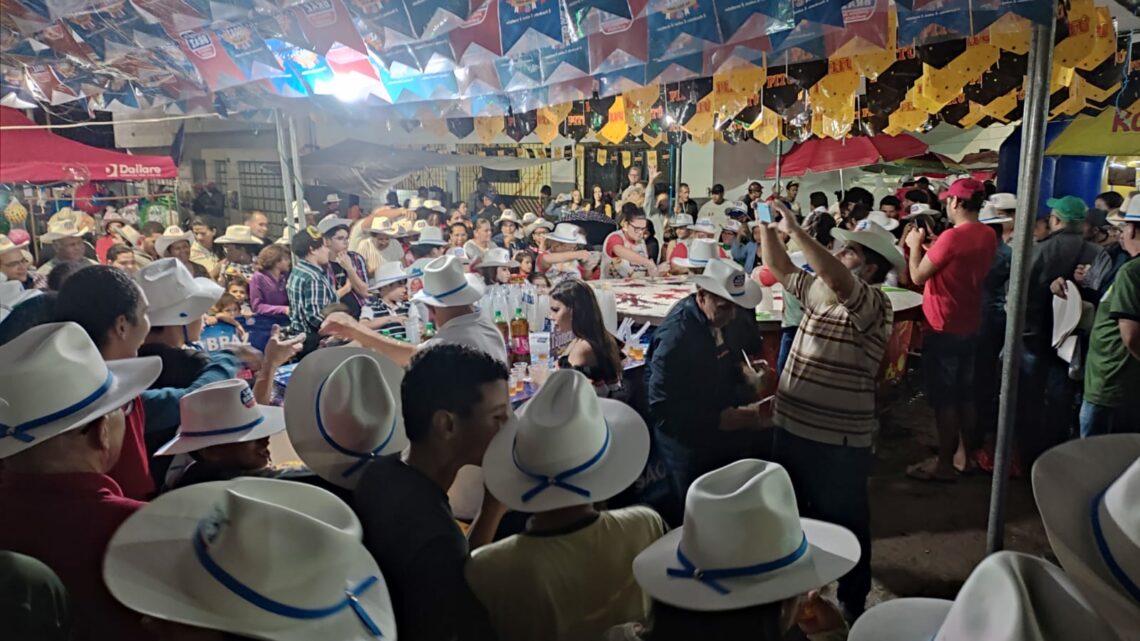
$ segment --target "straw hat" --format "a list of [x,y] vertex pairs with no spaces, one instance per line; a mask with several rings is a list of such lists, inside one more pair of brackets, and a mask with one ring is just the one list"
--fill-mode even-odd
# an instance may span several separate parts
[[1004,192],[999,192],[990,196],[987,203],[992,205],[997,210],[1015,210],[1017,206],[1016,195],[1012,193]]
[[446,209],[439,200],[429,199],[423,201],[422,207],[441,213],[446,213]]
[[324,198],[324,204],[340,204],[341,200],[338,193],[332,193],[328,195]]
[[373,279],[369,284],[369,291],[375,291],[387,285],[403,280],[407,280],[409,276],[402,268],[399,262],[390,261],[381,264],[377,270]]
[[482,465],[487,489],[505,505],[517,511],[540,512],[603,501],[616,495],[631,485],[641,473],[648,458],[650,440],[647,426],[634,410],[624,403],[608,399],[599,399],[589,379],[576,370],[562,369],[551,374],[535,396],[522,407],[517,417],[497,433],[487,448]]
[[40,239],[42,243],[46,243],[65,238],[77,238],[85,235],[90,231],[86,228],[77,226],[76,222],[68,217],[63,219],[49,223],[46,233],[42,235]]
[[447,241],[443,238],[443,234],[441,229],[437,227],[426,227],[421,230],[419,238],[410,244],[414,246],[430,245],[444,247],[448,245]]
[[901,220],[906,221],[910,220],[915,217],[921,215],[928,215],[936,218],[940,216],[939,212],[922,203],[916,203],[911,205],[910,209],[906,215],[900,217]]
[[431,260],[423,268],[423,287],[412,299],[434,307],[454,307],[474,304],[480,300],[485,290],[485,285],[478,275],[465,273],[462,262],[454,256],[446,255]]
[[75,322],[43,324],[32,328],[0,347],[0,361],[6,365],[0,369],[0,459],[6,458],[60,434],[83,426],[121,407],[149,387],[159,375],[162,365],[158,357],[133,358],[106,362],[85,331]]
[[179,226],[168,226],[164,231],[162,235],[155,240],[155,250],[160,258],[165,256],[170,246],[178,242],[185,241],[191,244],[194,240],[193,232],[187,231],[183,231]]
[[4,281],[0,283],[0,321],[3,321],[17,306],[30,299],[42,294],[41,290],[35,289],[24,289],[22,283],[15,281],[7,281],[6,276]]
[[0,234],[0,254],[15,250],[23,249],[29,245],[29,241],[18,243],[14,243],[6,234]]
[[1140,196],[1133,196],[1128,203],[1126,208],[1121,216],[1115,217],[1108,219],[1112,224],[1118,225],[1122,225],[1126,223],[1140,224]]
[[547,240],[573,245],[588,245],[586,237],[581,228],[570,223],[559,223],[554,228],[547,236]]
[[286,247],[290,245],[293,233],[293,228],[287,225],[282,229],[282,236],[275,241],[274,240],[274,244],[279,245],[286,246]]
[[954,601],[924,598],[905,598],[888,601],[870,609],[856,621],[848,637],[849,641],[1066,641],[1081,639],[1110,641],[1117,638],[1110,627],[1101,619],[1070,578],[1059,568],[1041,559],[1022,553],[1003,551],[991,555],[980,562],[966,581]]
[[491,249],[486,252],[478,266],[481,267],[500,267],[515,268],[519,266],[518,262],[511,259],[509,251],[505,249],[496,247]]
[[256,404],[252,391],[245,381],[238,379],[229,379],[206,385],[182,397],[180,404],[181,419],[178,432],[174,438],[156,451],[154,455],[168,455],[188,453],[216,445],[255,441],[283,431],[285,427],[282,408]]
[[[1035,462],[1032,473],[1034,495],[1053,551],[1061,565],[1100,614],[1126,639],[1140,639],[1140,512],[1137,508],[1137,498],[1140,494],[1140,434],[1116,434],[1073,440],[1049,450]],[[1079,638],[1096,638],[1085,634]]]
[[676,266],[686,268],[704,268],[712,258],[720,258],[719,245],[715,239],[694,239],[688,249],[688,253],[685,257],[673,258],[671,262]]
[[117,222],[123,224],[127,222],[122,215],[112,208],[108,208],[102,217],[102,228],[105,230],[110,223]]
[[224,235],[215,239],[214,243],[222,245],[227,244],[250,245],[261,246],[262,242],[252,234],[250,227],[243,225],[232,225],[227,227]]
[[352,221],[348,219],[339,217],[334,214],[329,214],[320,220],[317,225],[318,230],[322,236],[327,235],[338,227],[344,227],[347,229],[351,227]]
[[225,291],[221,286],[208,278],[194,278],[182,262],[174,258],[164,258],[152,262],[139,270],[136,275],[137,280],[146,295],[149,305],[147,313],[153,327],[175,326],[185,326],[198,319],[214,305]]
[[158,496],[124,521],[109,542],[103,564],[103,579],[110,593],[129,609],[158,619],[272,641],[360,641],[397,638],[394,614],[386,583],[372,555],[362,543],[362,526],[350,507],[328,491],[309,484],[263,478],[242,478],[227,482],[208,482],[180,489]]
[[693,224],[689,226],[689,231],[702,233],[717,234],[721,230],[720,226],[715,224],[710,218],[700,218]]
[[523,229],[524,235],[530,235],[539,228],[542,228],[550,232],[554,231],[555,225],[549,221],[544,219],[537,219],[525,225]]
[[[884,257],[897,268],[902,268],[905,264],[905,259],[895,243],[892,235],[884,229],[871,221],[868,226],[853,231],[839,228],[832,228],[831,233],[832,237],[841,242],[852,242],[872,250]],[[869,221],[859,221],[864,224]]]
[[517,226],[522,222],[517,215],[510,209],[504,209],[500,217],[494,220],[494,224],[498,225],[505,221],[514,222]]
[[118,231],[119,235],[126,243],[129,247],[133,248],[140,247],[141,234],[132,226],[128,224],[124,224]]
[[1000,214],[998,209],[992,201],[984,204],[979,214],[979,222],[983,224],[1000,224],[1012,222],[1013,218]]
[[532,212],[527,212],[522,216],[521,223],[524,225],[529,225],[539,220],[538,216]]
[[[410,279],[415,278],[422,278],[423,274],[423,268],[435,258],[424,257],[414,261],[411,265],[409,265],[405,272]],[[463,252],[462,248],[454,248],[448,251],[448,255],[453,255],[460,259],[463,264],[467,264],[469,262]],[[461,259],[455,252],[462,256]]]
[[755,459],[743,459],[697,478],[687,492],[683,526],[666,534],[637,556],[632,569],[636,580],[651,598],[684,609],[700,611],[723,611],[782,601],[828,584],[851,570],[860,557],[860,546],[854,534],[842,526],[800,517],[791,480],[782,465]]
[[869,220],[889,232],[897,228],[900,224],[898,220],[888,217],[885,212],[878,210],[874,210],[869,213],[865,220]]
[[762,301],[763,293],[759,284],[748,278],[742,267],[738,264],[729,260],[720,258],[710,258],[706,264],[704,272],[693,279],[694,284],[700,288],[722,298],[733,302],[739,306],[748,309],[754,308]]
[[669,225],[674,228],[686,228],[691,227],[694,223],[693,217],[691,215],[682,213],[683,214],[678,214],[669,219]]
[[404,372],[398,365],[373,351],[352,347],[337,347],[314,351],[305,357],[293,372],[286,392],[284,408],[289,439],[298,455],[312,471],[331,483],[350,489],[355,488],[367,463],[378,456],[401,451],[408,443],[404,430],[400,390]]

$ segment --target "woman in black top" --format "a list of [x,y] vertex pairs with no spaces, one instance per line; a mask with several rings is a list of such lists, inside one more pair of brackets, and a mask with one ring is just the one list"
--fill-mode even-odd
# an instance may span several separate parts
[[617,340],[607,332],[596,298],[590,286],[579,280],[565,280],[551,290],[550,315],[556,332],[572,332],[574,337],[563,349],[558,361],[559,368],[572,368],[581,372],[593,382],[599,396],[608,397],[619,396],[622,391],[622,353]]

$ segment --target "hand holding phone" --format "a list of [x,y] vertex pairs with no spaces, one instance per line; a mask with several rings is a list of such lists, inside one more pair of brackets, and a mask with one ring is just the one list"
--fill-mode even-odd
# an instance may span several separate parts
[[762,203],[758,202],[755,207],[758,220],[765,223],[772,223],[773,219],[770,206],[766,203]]

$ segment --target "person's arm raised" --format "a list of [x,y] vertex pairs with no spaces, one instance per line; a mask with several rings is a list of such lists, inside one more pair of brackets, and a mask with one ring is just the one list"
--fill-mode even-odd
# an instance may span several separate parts
[[[793,213],[780,201],[774,199],[770,204],[772,209],[780,212],[782,217],[778,227],[795,240],[801,249],[807,262],[820,279],[838,296],[841,301],[846,301],[851,295],[856,285],[855,278],[850,271],[831,251],[800,227]],[[767,266],[775,272],[772,265]],[[766,251],[768,243],[764,243]]]
[[406,367],[417,349],[414,345],[382,336],[364,326],[361,322],[342,312],[336,312],[324,320],[319,331],[322,335],[335,337],[359,343],[363,347],[380,353],[402,367]]

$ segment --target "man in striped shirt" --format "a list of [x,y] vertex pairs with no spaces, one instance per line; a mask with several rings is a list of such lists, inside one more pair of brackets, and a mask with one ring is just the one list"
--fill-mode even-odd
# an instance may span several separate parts
[[290,332],[295,334],[305,332],[307,336],[302,353],[308,353],[317,347],[320,339],[319,330],[324,318],[324,308],[338,300],[330,278],[323,269],[328,264],[330,251],[319,231],[311,226],[294,234],[291,245],[295,260],[286,284],[286,289],[289,301],[290,323]]
[[773,225],[763,224],[762,260],[789,293],[802,303],[803,317],[778,385],[773,418],[779,428],[775,436],[774,459],[784,465],[792,477],[802,515],[837,523],[855,532],[864,553],[855,568],[840,580],[837,596],[850,621],[862,613],[871,584],[870,557],[870,512],[867,485],[871,462],[871,434],[877,423],[875,408],[875,382],[890,332],[893,313],[888,297],[879,287],[892,267],[901,267],[904,259],[888,233],[872,230],[862,231],[832,230],[832,235],[840,245],[834,255],[801,227],[784,204],[772,200],[771,207],[783,216],[778,228],[799,245],[814,274],[795,267]]

